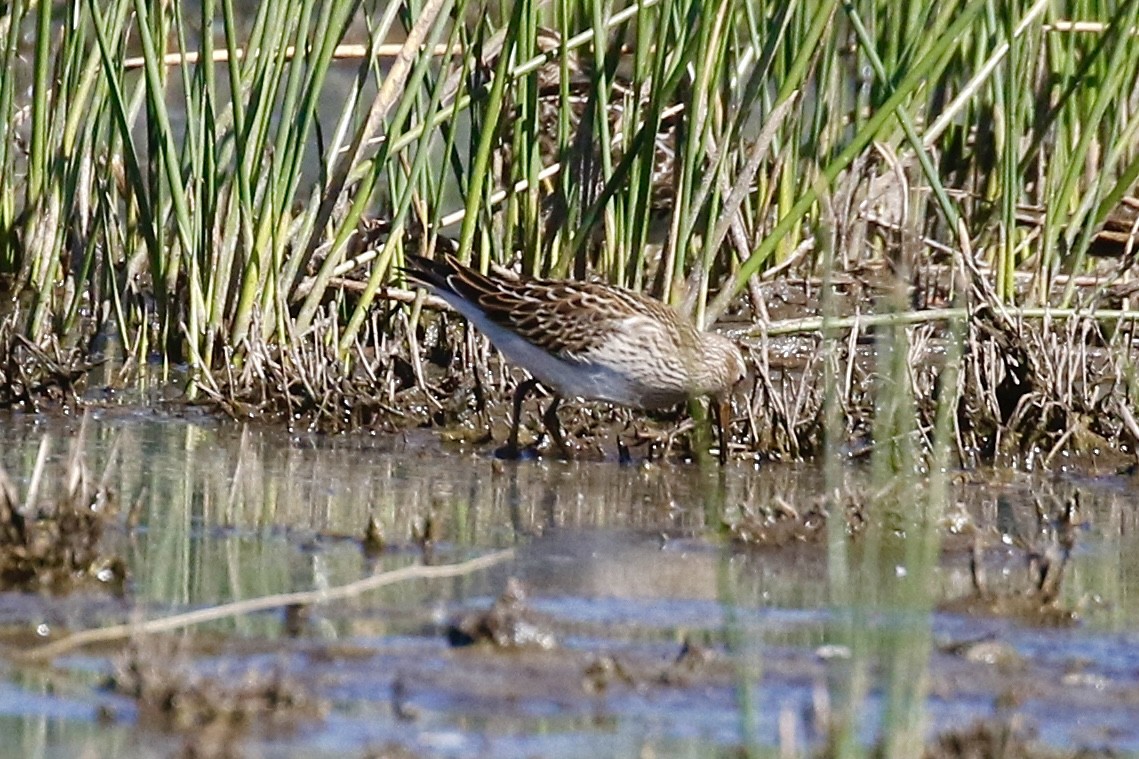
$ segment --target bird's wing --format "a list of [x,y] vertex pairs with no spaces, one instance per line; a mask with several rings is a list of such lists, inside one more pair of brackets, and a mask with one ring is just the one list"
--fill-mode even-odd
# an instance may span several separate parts
[[593,283],[485,275],[447,255],[440,262],[409,257],[408,276],[442,291],[456,295],[479,307],[490,320],[517,333],[532,343],[561,358],[573,361],[587,361],[589,352],[631,319],[646,318],[670,324],[674,318],[667,306],[632,291]]
[[502,283],[496,292],[485,294],[478,303],[493,321],[516,332],[534,344],[561,358],[582,360],[594,348],[605,341],[631,317],[641,315],[639,304],[608,288],[590,283],[538,281]]

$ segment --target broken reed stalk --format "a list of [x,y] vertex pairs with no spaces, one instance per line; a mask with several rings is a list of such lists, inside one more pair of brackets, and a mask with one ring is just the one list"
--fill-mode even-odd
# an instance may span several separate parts
[[[371,54],[367,46],[359,44],[339,44],[332,49],[331,57],[335,60],[356,60],[368,57],[381,58],[394,58],[400,54],[403,44],[388,43],[377,46]],[[204,57],[200,51],[187,51],[183,53],[171,53],[163,55],[160,60],[162,65],[169,67],[198,64]],[[422,54],[438,57],[462,55],[464,51],[458,47],[439,44],[422,49]],[[145,57],[137,56],[124,59],[122,65],[124,70],[142,69],[146,64]],[[214,63],[230,63],[231,57],[228,50],[212,50],[207,58]],[[290,45],[285,48],[282,58],[291,61],[297,54],[297,47]],[[244,60],[250,53],[243,49],[237,49],[232,59],[239,62]]]
[[[764,326],[753,327],[733,333],[737,337],[775,336],[848,329],[858,327],[905,326],[968,318],[972,314],[970,309],[962,307],[923,310],[881,314],[863,314],[840,318],[822,317],[809,317],[776,321]],[[1055,319],[1062,320],[1085,318],[1093,318],[1099,321],[1139,321],[1139,310],[1101,309],[1091,310],[1075,308],[1005,308],[1010,317],[1031,320]]]
[[116,641],[139,635],[164,632],[248,614],[290,606],[309,605],[356,597],[372,590],[410,580],[458,577],[491,567],[513,558],[515,549],[506,549],[460,563],[438,566],[412,566],[375,575],[329,589],[283,593],[247,599],[154,619],[85,630],[28,650],[18,651],[9,648],[3,652],[10,660],[31,663],[48,661],[60,655],[86,645]]

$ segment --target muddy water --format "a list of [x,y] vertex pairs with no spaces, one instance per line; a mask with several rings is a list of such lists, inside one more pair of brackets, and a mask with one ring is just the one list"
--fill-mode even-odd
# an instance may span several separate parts
[[[821,746],[829,730],[865,747],[915,732],[925,739],[985,722],[1031,742],[1034,751],[1139,753],[1139,528],[1133,479],[1123,475],[958,473],[953,479],[934,567],[915,557],[917,490],[886,493],[865,465],[849,464],[838,473],[840,498],[858,517],[809,534],[792,532],[765,546],[731,541],[724,527],[768,509],[804,514],[822,504],[823,479],[814,467],[579,464],[541,461],[499,464],[481,450],[446,448],[429,431],[395,438],[303,436],[175,411],[107,409],[90,413],[80,442],[91,480],[108,484],[120,513],[102,542],[126,561],[130,577],[124,596],[89,589],[62,597],[0,593],[0,622],[8,650],[20,650],[75,630],[289,591],[328,588],[401,566],[458,561],[496,549],[515,548],[511,562],[458,578],[412,581],[290,615],[280,611],[249,614],[135,646],[133,657],[177,684],[208,683],[221,694],[255,678],[286,677],[291,693],[310,707],[221,729],[172,725],[155,716],[155,706],[108,685],[108,677],[128,658],[117,644],[68,653],[48,667],[9,663],[0,684],[0,755],[20,757],[221,755],[254,756],[735,756],[741,748],[787,756]],[[992,536],[981,557],[991,593],[1027,593],[1028,546],[1044,551],[1036,507],[1052,514],[1079,492],[1077,539],[1056,606],[1078,617],[1073,625],[1007,611],[940,605],[973,594],[968,530]],[[79,440],[80,420],[69,416],[0,416],[0,460],[23,495],[41,448],[48,454],[38,505],[64,486],[69,448]],[[513,576],[525,591],[521,649],[449,645],[455,623],[489,609]],[[370,556],[361,541],[371,518],[383,531],[385,550]]]

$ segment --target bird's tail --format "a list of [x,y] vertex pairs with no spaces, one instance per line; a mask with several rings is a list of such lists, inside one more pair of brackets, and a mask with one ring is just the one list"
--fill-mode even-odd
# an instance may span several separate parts
[[409,253],[405,255],[405,266],[400,268],[400,272],[410,281],[438,290],[451,291],[452,288],[448,281],[449,277],[454,274],[454,270],[447,260],[451,256],[447,256],[443,261],[438,261],[419,255]]
[[452,254],[444,253],[438,261],[413,254],[405,255],[406,264],[401,270],[409,280],[431,288],[441,295],[451,294],[477,302],[483,296],[499,292],[503,287],[493,279],[468,266],[462,264]]

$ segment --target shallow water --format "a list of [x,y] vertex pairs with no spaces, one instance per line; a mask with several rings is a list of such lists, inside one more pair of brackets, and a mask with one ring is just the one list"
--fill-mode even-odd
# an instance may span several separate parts
[[[359,756],[401,749],[409,756],[728,756],[749,745],[759,754],[821,746],[824,716],[850,714],[852,734],[865,746],[915,725],[928,736],[984,719],[1016,724],[1046,748],[1139,752],[1139,550],[1133,479],[1065,474],[963,473],[953,478],[949,503],[985,529],[1031,538],[1036,532],[1034,497],[1049,511],[1078,491],[1082,524],[1060,602],[1080,615],[1075,627],[1049,628],[1026,619],[930,611],[935,602],[971,593],[967,550],[947,532],[937,566],[924,567],[914,554],[919,494],[883,496],[864,465],[849,465],[838,474],[842,497],[861,506],[875,527],[852,541],[838,528],[812,544],[744,548],[725,539],[721,525],[778,502],[803,513],[820,502],[824,478],[814,467],[732,465],[723,470],[684,465],[492,461],[486,452],[443,448],[429,431],[388,438],[289,435],[278,429],[225,423],[190,412],[114,408],[90,412],[81,443],[90,477],[108,483],[123,515],[103,541],[126,560],[130,572],[126,598],[90,591],[61,597],[0,593],[0,623],[16,648],[69,631],[281,592],[331,587],[424,560],[424,548],[411,537],[430,519],[436,539],[428,559],[443,564],[509,546],[518,551],[511,562],[464,577],[400,583],[349,601],[317,605],[289,635],[282,611],[262,612],[197,628],[173,655],[153,647],[152,663],[187,679],[206,675],[234,683],[255,673],[283,672],[321,707],[322,714],[291,720],[291,728],[244,732],[238,750],[248,756]],[[118,648],[112,646],[62,655],[48,668],[8,664],[0,688],[0,754],[14,756],[170,756],[196,737],[157,728],[129,698],[103,688]],[[523,581],[528,608],[559,643],[553,651],[448,646],[447,621],[489,607],[512,576]],[[64,463],[82,425],[74,417],[0,415],[0,461],[23,494],[42,444],[49,453],[40,504],[64,484]],[[1025,555],[1012,538],[985,553],[990,587],[1024,584]],[[374,516],[389,545],[375,560],[366,556],[359,539]],[[929,694],[909,703],[906,688]],[[690,656],[677,662],[686,639]]]

